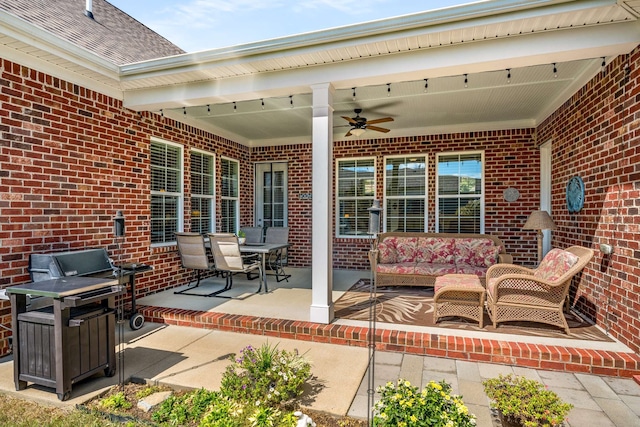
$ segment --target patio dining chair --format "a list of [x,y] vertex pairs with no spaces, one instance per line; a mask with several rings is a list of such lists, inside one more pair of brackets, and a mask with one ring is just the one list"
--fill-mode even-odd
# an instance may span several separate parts
[[[277,282],[284,280],[288,282],[288,278],[292,276],[286,273],[284,267],[287,263],[287,257],[288,253],[286,248],[284,248],[270,253],[267,264],[269,269],[273,270],[276,277]],[[267,227],[265,238],[265,243],[289,243],[289,227]]]
[[511,264],[495,264],[488,269],[486,278],[487,292],[487,308],[494,327],[499,323],[511,321],[522,321],[543,323],[557,326],[563,328],[568,335],[569,328],[562,309],[568,301],[568,293],[573,277],[579,274],[591,259],[594,253],[591,249],[579,246],[573,246],[564,250],[556,248],[550,250],[536,269],[532,269]]
[[263,227],[242,227],[240,230],[245,232],[246,243],[263,243]]
[[204,236],[198,233],[192,232],[179,232],[175,234],[177,242],[178,253],[180,258],[182,267],[188,269],[195,271],[197,278],[195,285],[190,286],[180,291],[175,291],[174,294],[191,295],[195,295],[202,296],[202,294],[189,292],[200,285],[201,277],[203,273],[215,271],[215,264],[210,259],[205,244]]
[[233,285],[233,275],[239,273],[243,273],[247,274],[257,270],[260,281],[258,292],[262,289],[263,283],[263,278],[261,262],[258,260],[248,260],[242,256],[237,237],[232,234],[227,234],[209,233],[210,244],[217,270],[222,273],[226,280],[225,287],[221,290],[215,293],[216,297],[220,293],[230,290]]

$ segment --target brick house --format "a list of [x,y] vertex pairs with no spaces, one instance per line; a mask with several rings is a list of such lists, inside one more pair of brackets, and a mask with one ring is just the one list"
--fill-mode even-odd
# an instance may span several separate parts
[[[638,208],[640,197],[640,23],[637,2],[602,0],[591,2],[549,0],[526,6],[516,1],[491,1],[230,48],[188,54],[104,1],[95,1],[90,15],[81,0],[42,2],[6,0],[0,4],[0,273],[0,288],[29,281],[28,254],[100,246],[116,254],[111,221],[117,209],[125,212],[128,236],[121,248],[128,258],[153,265],[154,271],[138,280],[140,296],[183,284],[189,276],[180,266],[172,233],[181,230],[235,231],[241,225],[285,223],[291,227],[290,265],[313,268],[311,319],[324,324],[332,321],[331,272],[333,268],[368,269],[365,211],[375,197],[383,201],[384,228],[439,230],[445,217],[461,218],[447,209],[445,198],[460,207],[476,200],[480,205],[475,231],[499,235],[518,264],[536,262],[536,234],[521,229],[529,213],[541,207],[551,212],[557,227],[546,242],[555,248],[579,244],[597,250],[572,294],[574,307],[634,351],[640,354],[640,237]],[[371,132],[347,137],[342,116],[352,117],[353,105],[366,106],[364,113],[378,109],[395,117],[389,134]],[[468,160],[479,169],[480,190],[450,198],[437,182],[453,175],[448,166],[463,167]],[[568,180],[577,175],[585,182],[585,206],[578,212],[567,212],[565,191]],[[395,167],[415,173],[424,183],[416,193],[388,183],[388,168]],[[4,300],[0,306],[0,353],[7,353],[11,307]],[[504,190],[514,188],[520,193],[516,201],[505,201]],[[597,251],[601,242],[615,247],[611,257]],[[263,216],[267,210],[281,215]]]

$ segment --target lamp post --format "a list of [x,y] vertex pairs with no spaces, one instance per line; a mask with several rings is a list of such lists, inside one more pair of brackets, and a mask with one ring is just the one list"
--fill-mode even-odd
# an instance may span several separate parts
[[529,230],[537,230],[538,244],[538,263],[539,265],[542,259],[543,243],[543,231],[548,229],[553,230],[556,228],[555,224],[547,211],[539,210],[532,212],[525,223],[522,229]]
[[371,247],[369,255],[371,267],[369,310],[369,335],[368,339],[369,355],[368,383],[367,420],[367,425],[372,425],[372,413],[375,397],[375,360],[376,338],[376,309],[377,301],[376,276],[375,272],[377,261],[377,235],[380,231],[380,215],[382,210],[379,200],[373,200],[372,205],[369,209],[369,227],[368,232],[371,239]]

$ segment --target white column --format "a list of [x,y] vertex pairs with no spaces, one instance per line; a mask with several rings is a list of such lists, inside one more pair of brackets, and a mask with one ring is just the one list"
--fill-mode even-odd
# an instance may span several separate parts
[[310,311],[310,322],[330,324],[334,317],[334,306],[332,298],[333,279],[332,246],[333,239],[332,224],[333,188],[333,99],[335,88],[329,83],[324,83],[311,86],[313,93],[312,151],[312,300]]

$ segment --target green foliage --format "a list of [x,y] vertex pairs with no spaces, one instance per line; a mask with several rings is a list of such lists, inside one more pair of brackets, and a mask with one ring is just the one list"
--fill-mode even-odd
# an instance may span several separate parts
[[139,400],[149,396],[157,392],[159,392],[163,390],[164,389],[158,386],[152,386],[150,385],[141,390],[136,393],[136,398]]
[[131,408],[132,404],[127,400],[123,392],[118,392],[102,400],[100,404],[103,408],[112,410],[123,409],[127,409]]
[[301,394],[305,381],[310,378],[311,372],[310,365],[297,351],[291,352],[284,350],[278,350],[277,346],[272,346],[267,343],[256,349],[251,346],[244,348],[238,358],[234,358],[223,374],[221,389],[222,394],[232,399],[256,406],[273,406],[286,403]]
[[209,391],[204,389],[200,389],[195,391],[178,395],[173,395],[164,401],[153,415],[153,420],[159,422],[164,422],[173,425],[184,425],[190,423],[203,417],[211,405],[216,405],[222,398],[219,392]]
[[450,385],[443,381],[439,383],[432,381],[421,391],[416,387],[412,386],[409,381],[399,379],[396,384],[389,382],[384,386],[377,387],[382,399],[375,403],[373,425],[379,427],[416,427],[420,426],[441,427],[468,427],[476,425],[475,415],[469,413],[468,409],[464,404],[461,397],[452,394]]
[[237,234],[237,237],[241,238],[245,238],[246,236],[246,234],[244,230],[239,230]]
[[534,380],[511,374],[483,381],[485,392],[492,401],[491,406],[501,412],[503,416],[515,420],[525,427],[545,427],[562,425],[568,412],[572,409],[573,405],[563,402],[555,392],[546,389],[544,385]]

